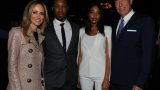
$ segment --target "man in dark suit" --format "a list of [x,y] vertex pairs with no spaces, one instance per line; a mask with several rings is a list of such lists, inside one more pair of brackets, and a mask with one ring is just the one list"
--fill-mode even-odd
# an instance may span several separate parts
[[68,8],[67,1],[65,0],[55,0],[53,3],[52,9],[55,17],[51,23],[50,22],[46,28],[45,34],[44,51],[45,55],[44,68],[45,88],[47,88],[44,90],[76,90],[77,79],[78,75],[77,68],[77,51],[79,35],[79,27],[75,24],[74,23],[69,21],[66,19]]
[[132,0],[115,0],[115,4],[117,12],[121,15],[120,19],[116,27],[113,26],[113,38],[112,36],[113,42],[112,50],[111,65],[111,71],[110,86],[110,90],[140,90],[145,89],[145,87],[150,76],[153,58],[154,44],[154,34],[155,30],[154,21],[151,17],[140,14],[138,12],[134,12],[131,6],[132,6]]

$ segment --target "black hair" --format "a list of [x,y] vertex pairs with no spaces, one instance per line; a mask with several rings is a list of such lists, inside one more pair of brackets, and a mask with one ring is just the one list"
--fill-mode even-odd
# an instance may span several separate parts
[[87,11],[85,25],[85,31],[88,35],[90,33],[91,29],[91,23],[89,19],[89,14],[90,10],[93,6],[97,6],[99,8],[100,14],[100,18],[97,24],[98,30],[102,35],[106,35],[104,34],[104,30],[103,17],[103,10],[99,2],[94,2],[90,4]]
[[[54,7],[54,6],[57,1],[58,0],[53,0],[52,3],[52,7]],[[67,0],[64,0],[65,4],[66,2],[67,7],[69,7],[69,4]]]

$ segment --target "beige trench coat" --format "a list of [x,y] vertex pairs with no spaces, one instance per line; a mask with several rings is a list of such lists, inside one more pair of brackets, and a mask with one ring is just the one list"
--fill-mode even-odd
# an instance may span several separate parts
[[[36,41],[31,30],[28,30],[27,34],[32,37],[31,38],[30,43],[27,42],[22,33],[22,28],[18,27],[15,27],[11,29],[9,33],[8,46],[8,71],[9,79],[8,90],[42,90],[41,77],[41,71],[43,63],[43,56],[42,41],[44,40],[44,36],[41,35],[40,32],[38,32],[39,40],[39,45]],[[41,30],[37,30],[39,31]]]

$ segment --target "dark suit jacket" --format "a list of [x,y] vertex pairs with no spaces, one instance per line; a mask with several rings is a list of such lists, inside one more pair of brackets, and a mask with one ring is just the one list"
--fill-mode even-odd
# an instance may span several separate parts
[[71,84],[75,84],[77,81],[77,74],[78,76],[77,67],[77,61],[76,63],[77,57],[77,51],[79,35],[79,27],[75,24],[70,22],[72,30],[72,35],[69,47],[68,48],[67,52],[65,52],[57,36],[52,22],[47,26],[45,34],[44,49],[45,56],[44,71],[44,75],[46,87],[60,87],[66,82]]
[[[113,38],[112,36],[113,41],[111,62],[111,82],[116,84],[123,85],[137,85],[142,88],[145,84],[149,76],[151,71],[151,67],[153,59],[154,35],[155,30],[154,21],[150,18],[152,17],[142,15],[138,13],[134,13],[134,14],[126,25],[123,29],[119,37],[116,37],[116,27],[113,26]],[[133,30],[135,32],[130,32]]]

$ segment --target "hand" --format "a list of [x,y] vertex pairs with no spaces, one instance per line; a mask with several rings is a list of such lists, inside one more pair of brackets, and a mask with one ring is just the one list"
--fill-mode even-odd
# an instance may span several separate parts
[[133,90],[144,90],[139,87],[135,85],[134,85],[132,89]]
[[42,85],[41,86],[42,90],[45,90],[45,87],[44,78],[41,78],[41,83]]
[[80,80],[78,76],[77,87],[78,88],[80,89]]
[[156,41],[156,45],[160,46],[160,39],[159,39],[157,40]]
[[106,80],[104,80],[102,84],[102,90],[109,90],[109,82]]

